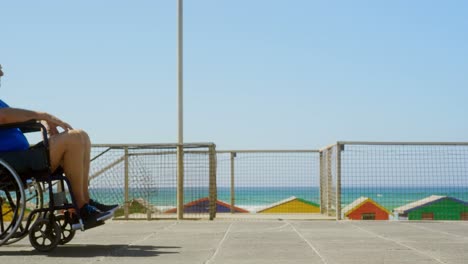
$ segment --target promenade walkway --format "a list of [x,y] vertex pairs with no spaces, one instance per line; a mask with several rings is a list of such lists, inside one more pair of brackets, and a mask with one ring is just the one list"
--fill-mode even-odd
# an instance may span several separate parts
[[62,246],[47,254],[37,252],[31,247],[27,238],[15,244],[0,247],[0,263],[50,264],[55,263],[73,264],[110,263],[149,263],[228,263],[315,263],[372,264],[387,263],[430,264],[434,263],[461,264],[468,264],[468,222],[423,222],[367,221],[324,221],[245,219],[239,220],[219,219],[214,221],[177,221],[171,220],[149,221],[109,221],[106,225],[84,232],[77,232],[76,236],[69,244]]

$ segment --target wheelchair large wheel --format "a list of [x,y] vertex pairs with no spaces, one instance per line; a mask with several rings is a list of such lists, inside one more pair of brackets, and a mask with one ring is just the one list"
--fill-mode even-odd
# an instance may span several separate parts
[[34,210],[43,208],[44,201],[43,196],[43,188],[41,183],[36,182],[32,182],[27,184],[27,189],[25,192],[26,203],[24,216],[20,222],[21,222],[18,228],[14,234],[3,244],[7,245],[15,243],[23,238],[28,235],[28,230],[26,230],[27,225],[29,219],[29,223],[34,223],[38,218],[44,216],[40,213],[36,213],[29,218],[29,214],[31,214]]
[[29,231],[29,239],[32,246],[37,250],[43,252],[47,252],[52,250],[57,247],[60,242],[61,238],[61,232],[59,224],[55,221],[52,221],[48,218],[40,218],[34,223]]
[[11,237],[15,235],[17,230],[20,226],[24,215],[26,202],[24,189],[21,179],[12,167],[0,158],[0,246],[6,243]]

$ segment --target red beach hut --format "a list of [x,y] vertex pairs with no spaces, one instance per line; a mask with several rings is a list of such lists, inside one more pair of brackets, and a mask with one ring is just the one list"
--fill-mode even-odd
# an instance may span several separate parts
[[367,197],[360,197],[345,207],[344,207],[342,211],[345,218],[353,220],[389,220],[390,212],[382,206],[377,203],[373,200]]

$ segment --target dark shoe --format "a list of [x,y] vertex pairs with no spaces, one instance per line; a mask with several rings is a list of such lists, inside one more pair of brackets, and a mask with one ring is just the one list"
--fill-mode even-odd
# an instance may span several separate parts
[[86,203],[79,211],[80,218],[76,213],[71,214],[71,218],[70,221],[72,226],[72,230],[81,230],[83,231],[95,227],[99,226],[104,224],[104,221],[109,219],[113,217],[113,214],[109,212],[102,212],[96,208]]
[[80,209],[80,215],[84,222],[91,222],[104,221],[109,219],[113,217],[113,214],[110,212],[103,212],[91,205],[87,204]]
[[102,204],[97,201],[90,199],[89,201],[89,205],[93,206],[98,209],[102,212],[110,212],[113,214],[115,210],[119,208],[119,204],[109,205]]

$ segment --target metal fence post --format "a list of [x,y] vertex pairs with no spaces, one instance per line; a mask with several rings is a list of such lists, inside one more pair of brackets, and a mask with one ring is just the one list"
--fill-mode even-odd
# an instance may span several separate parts
[[231,187],[230,191],[231,197],[231,209],[230,207],[231,213],[234,213],[235,211],[234,207],[235,205],[235,166],[234,161],[235,163],[236,152],[231,152],[231,158],[230,156],[231,165],[230,163],[231,175]]
[[341,157],[342,145],[339,143],[337,143],[336,148],[337,148],[336,161],[336,171],[337,175],[336,190],[336,218],[337,220],[341,220]]
[[319,156],[319,183],[320,209],[320,213],[323,214],[325,213],[325,209],[324,208],[325,204],[324,199],[325,201],[325,197],[324,193],[325,191],[324,180],[325,177],[324,172],[325,172],[324,167],[324,162],[323,153],[324,152],[320,151]]
[[217,173],[216,174],[217,170],[216,153],[215,146],[214,144],[209,147],[209,196],[210,196],[209,200],[210,206],[209,215],[209,219],[212,220],[216,217],[217,205],[217,185],[216,181]]
[[326,199],[327,211],[327,216],[331,216],[332,211],[331,213],[332,195],[333,194],[332,187],[332,168],[331,164],[332,160],[332,154],[331,149],[327,149],[326,152],[326,191],[327,195]]
[[180,143],[177,147],[177,201],[177,219],[181,221],[184,217],[184,145]]
[[151,205],[149,201],[148,203],[148,207],[146,208],[147,212],[146,211],[147,215],[147,220],[151,220],[152,218],[152,212],[150,207]]
[[128,147],[124,147],[124,211],[125,219],[128,220],[129,218],[129,202],[130,204],[129,197],[129,158]]

